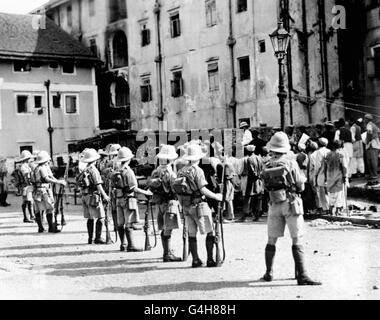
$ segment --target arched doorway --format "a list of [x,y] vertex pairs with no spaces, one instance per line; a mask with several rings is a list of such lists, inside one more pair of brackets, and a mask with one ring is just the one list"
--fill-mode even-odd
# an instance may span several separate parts
[[113,61],[113,68],[117,68],[126,67],[128,66],[128,45],[127,38],[124,32],[120,30],[115,33],[112,41]]

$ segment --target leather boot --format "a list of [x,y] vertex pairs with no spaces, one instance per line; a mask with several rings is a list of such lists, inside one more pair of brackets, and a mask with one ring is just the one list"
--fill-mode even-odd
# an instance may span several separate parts
[[27,205],[28,204],[24,203],[22,205],[23,216],[24,218],[23,222],[26,223],[35,223],[32,221],[28,218],[26,213]]
[[273,264],[276,251],[276,246],[267,244],[265,251],[265,255],[266,267],[267,269],[265,274],[262,279],[263,280],[269,282],[273,281]]
[[209,236],[209,234],[206,238],[206,242],[207,260],[207,267],[216,267],[217,265],[213,257],[213,251],[215,243],[215,237],[213,236]]
[[293,245],[292,248],[293,257],[296,265],[297,281],[298,285],[303,286],[318,286],[322,284],[319,282],[313,281],[313,280],[309,278],[306,271],[304,257],[304,251],[303,246],[297,245]]
[[38,233],[42,233],[46,231],[45,230],[43,226],[42,221],[41,213],[39,212],[38,212],[34,215],[36,215],[36,222],[38,226]]
[[197,238],[193,237],[189,237],[188,242],[189,240],[189,249],[193,259],[192,267],[195,268],[201,267],[203,264],[203,262],[199,259],[197,247]]
[[171,248],[171,236],[166,236],[162,234],[161,237],[163,247],[164,251],[163,260],[165,262],[178,262],[182,261],[182,258],[176,257],[172,251]]
[[94,244],[100,244],[102,245],[107,243],[106,242],[102,237],[102,233],[103,223],[104,223],[103,219],[98,219],[96,223],[95,238]]
[[92,244],[93,243],[94,227],[94,220],[92,219],[88,219],[87,222],[88,241],[88,244]]
[[125,232],[128,243],[127,250],[127,252],[140,252],[145,251],[141,248],[137,248],[135,245],[134,234],[134,229],[132,228],[125,228]]
[[0,206],[4,206],[3,201],[4,203],[4,196],[2,192],[0,192]]
[[120,251],[124,252],[127,251],[127,246],[126,242],[125,231],[124,226],[118,226],[117,229],[121,244],[120,247]]
[[33,205],[31,201],[29,201],[27,202],[27,206],[29,213],[29,215],[31,220],[35,220],[34,212],[33,207]]
[[50,213],[46,215],[48,223],[49,229],[48,227],[48,232],[51,233],[58,233],[61,231],[59,230],[58,229],[56,223],[55,225],[53,214]]
[[8,194],[8,192],[3,192],[3,197],[2,201],[3,200],[2,202],[4,207],[7,207],[12,205],[6,202],[6,201]]

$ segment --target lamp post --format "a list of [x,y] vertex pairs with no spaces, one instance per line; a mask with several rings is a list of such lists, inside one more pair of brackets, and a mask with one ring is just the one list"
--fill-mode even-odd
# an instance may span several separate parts
[[279,91],[278,95],[280,107],[281,123],[281,128],[283,132],[285,129],[285,104],[287,96],[287,92],[285,91],[284,74],[284,61],[286,57],[288,48],[290,41],[291,36],[283,26],[283,22],[281,19],[278,23],[278,27],[273,33],[269,35],[272,43],[276,58],[277,58],[279,67]]
[[53,163],[53,142],[52,137],[54,130],[52,127],[51,119],[50,100],[50,88],[51,82],[52,81],[48,80],[44,82],[44,85],[47,89],[47,100],[48,126],[49,139],[50,147],[50,154],[51,160]]

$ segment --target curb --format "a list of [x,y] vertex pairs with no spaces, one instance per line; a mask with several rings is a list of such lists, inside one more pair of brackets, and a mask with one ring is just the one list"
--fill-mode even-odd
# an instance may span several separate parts
[[368,226],[366,225],[375,226],[380,226],[380,219],[369,219],[359,218],[332,216],[327,216],[323,215],[318,218],[320,218],[329,221],[339,222],[343,222],[347,221],[353,223],[351,224],[359,225]]

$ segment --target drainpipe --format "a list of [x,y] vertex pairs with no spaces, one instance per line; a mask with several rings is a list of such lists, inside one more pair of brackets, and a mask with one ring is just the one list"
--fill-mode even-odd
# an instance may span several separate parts
[[237,128],[237,112],[236,91],[236,80],[234,58],[234,47],[236,43],[236,38],[235,40],[233,32],[232,9],[232,0],[229,0],[229,36],[227,40],[227,45],[229,46],[230,54],[231,73],[232,79],[231,85],[232,91],[232,95],[231,100],[228,107],[232,108],[233,114],[233,128]]
[[79,41],[83,42],[82,41],[83,36],[82,33],[82,0],[78,0],[78,27],[79,37]]
[[[292,97],[293,87],[292,64],[292,52],[291,41],[290,41],[288,49],[286,62],[287,64],[288,86],[288,97],[289,109],[290,119],[290,123],[292,126],[294,122],[293,113],[293,101]],[[289,0],[284,0],[283,4],[282,13],[282,18],[284,22],[284,26],[286,30],[290,33],[290,23],[289,4]]]
[[[326,35],[326,23],[325,4],[325,0],[318,0],[318,7],[319,25],[320,35],[321,57],[321,65],[322,71],[323,83],[325,94],[327,101],[330,97],[329,78],[328,55]],[[326,105],[327,110],[328,120],[331,121],[331,104]]]
[[157,70],[157,76],[158,98],[158,102],[159,104],[158,109],[158,113],[157,117],[159,122],[159,129],[164,131],[163,124],[164,117],[163,106],[163,93],[162,70],[162,47],[160,29],[160,16],[161,6],[158,0],[156,0],[153,11],[155,15],[156,19],[157,41],[157,55],[155,59],[156,66]]
[[304,54],[305,64],[306,88],[307,102],[307,106],[309,121],[310,125],[313,122],[311,108],[311,98],[310,77],[310,71],[309,50],[309,36],[307,24],[307,19],[306,0],[302,0],[302,12],[303,34],[303,42]]
[[50,99],[50,90],[51,82],[52,81],[48,80],[44,82],[44,86],[46,87],[47,91],[47,106],[48,124],[49,141],[50,153],[51,160],[53,163],[53,140],[52,136],[54,131],[54,129],[52,126],[51,116]]

